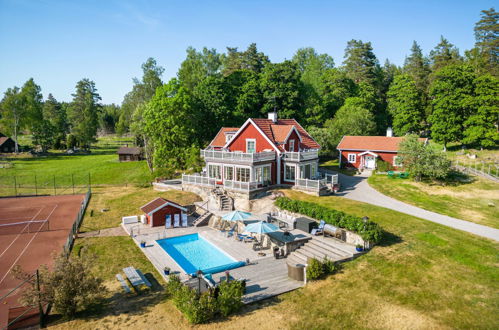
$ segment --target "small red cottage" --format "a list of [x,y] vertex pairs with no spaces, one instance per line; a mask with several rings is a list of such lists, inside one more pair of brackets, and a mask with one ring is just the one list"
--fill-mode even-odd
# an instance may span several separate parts
[[[340,168],[348,167],[355,168],[362,170],[365,169],[372,170],[376,168],[376,161],[384,161],[389,163],[396,167],[403,167],[397,155],[399,147],[399,143],[403,141],[404,137],[392,137],[389,129],[387,136],[344,136],[338,145],[337,148],[340,154]],[[427,139],[420,139],[422,142],[426,143]]]
[[187,209],[171,201],[161,198],[156,198],[156,199],[141,207],[140,209],[144,212],[146,216],[147,222],[151,227],[164,226],[167,228],[178,227],[187,227]]

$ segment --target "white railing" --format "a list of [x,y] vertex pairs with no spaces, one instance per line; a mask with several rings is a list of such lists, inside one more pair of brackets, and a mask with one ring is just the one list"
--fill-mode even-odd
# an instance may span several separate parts
[[216,185],[216,179],[200,175],[187,175],[183,174],[182,177],[182,183],[200,185],[202,186],[213,187]]
[[223,185],[225,189],[231,190],[248,191],[252,191],[258,189],[258,182],[241,182],[235,181],[225,180]]
[[273,151],[268,151],[256,153],[231,152],[229,151],[206,150],[201,150],[201,156],[206,160],[215,161],[224,160],[230,161],[250,163],[264,161],[274,160],[276,157],[276,153]]
[[298,152],[285,152],[284,154],[284,158],[285,160],[296,161],[302,161],[314,159],[318,158],[318,149],[308,149]]
[[296,179],[295,182],[295,187],[299,189],[303,189],[307,190],[318,191],[322,189],[323,188],[327,187],[327,183],[326,179],[318,179],[314,180],[310,179]]

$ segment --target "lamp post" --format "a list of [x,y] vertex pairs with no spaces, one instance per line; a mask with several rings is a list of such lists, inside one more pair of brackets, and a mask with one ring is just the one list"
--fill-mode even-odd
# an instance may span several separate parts
[[[369,217],[368,216],[364,216],[362,219],[364,223],[364,231],[366,230],[366,226],[369,220]],[[365,250],[366,248],[366,244],[364,240],[363,249]]]
[[201,276],[203,273],[199,268],[198,271],[196,273],[198,281],[198,293],[201,294]]

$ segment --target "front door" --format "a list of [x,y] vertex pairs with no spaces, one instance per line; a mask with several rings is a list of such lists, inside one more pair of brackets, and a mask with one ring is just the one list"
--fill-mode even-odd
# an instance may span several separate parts
[[365,159],[365,168],[368,169],[375,169],[375,157],[371,155],[366,155],[364,159]]

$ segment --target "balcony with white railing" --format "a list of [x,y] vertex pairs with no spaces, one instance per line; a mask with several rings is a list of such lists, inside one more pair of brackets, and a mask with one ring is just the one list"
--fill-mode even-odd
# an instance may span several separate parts
[[258,162],[276,160],[276,153],[273,151],[267,151],[255,153],[250,153],[236,152],[216,150],[201,150],[201,155],[206,161],[210,161],[215,162],[220,161],[224,162],[225,161],[241,163],[249,163],[249,164]]
[[[210,188],[215,188],[217,185],[217,180],[218,182],[222,181],[214,178],[210,178],[201,174],[188,175],[184,174],[182,176],[182,184],[188,184]],[[224,180],[223,185],[218,184],[218,186],[223,186],[224,189],[234,191],[244,192],[248,192],[253,191],[259,189],[258,182],[243,182],[228,180]]]
[[298,161],[296,162],[310,160],[319,158],[318,157],[318,149],[306,149],[299,152],[284,152],[284,159],[290,161]]

